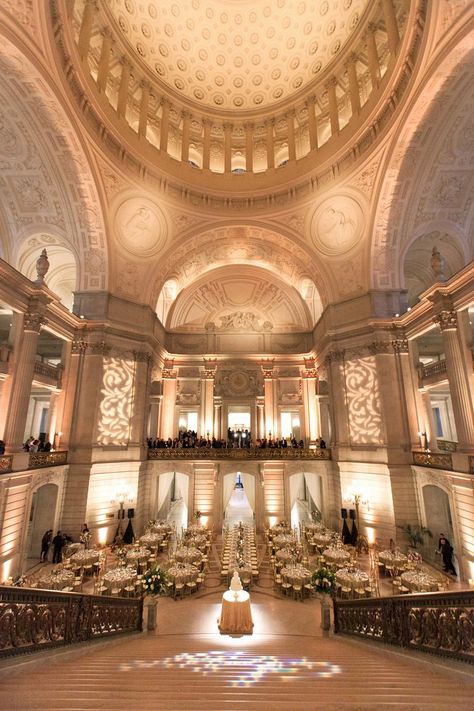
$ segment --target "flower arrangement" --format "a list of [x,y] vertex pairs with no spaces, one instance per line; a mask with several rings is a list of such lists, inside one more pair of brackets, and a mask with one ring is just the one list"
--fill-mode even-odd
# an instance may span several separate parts
[[199,520],[201,518],[202,514],[203,513],[199,510],[198,510],[194,512],[194,519]]
[[26,585],[27,581],[26,577],[24,576],[19,575],[14,577],[10,576],[7,580],[2,583],[3,585],[15,587],[23,587]]
[[80,543],[81,543],[85,546],[85,550],[89,548],[92,536],[92,535],[89,531],[85,531],[80,533],[79,539]]
[[321,593],[333,596],[335,592],[336,580],[335,573],[330,568],[322,567],[313,572],[311,582],[315,591]]
[[142,586],[144,594],[153,595],[162,595],[166,590],[166,584],[168,581],[168,574],[158,566],[154,566],[147,570],[143,576],[142,581]]

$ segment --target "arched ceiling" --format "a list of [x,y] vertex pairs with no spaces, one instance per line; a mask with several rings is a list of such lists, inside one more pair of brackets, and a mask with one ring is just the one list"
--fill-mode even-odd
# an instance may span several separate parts
[[358,26],[361,15],[368,4],[368,0],[215,0],[161,0],[157,2],[140,2],[136,0],[108,0],[109,7],[122,34],[139,56],[166,86],[202,107],[236,111],[267,108],[278,102],[287,99],[311,83],[315,78],[339,53],[344,44]]
[[[404,285],[404,254],[414,239],[434,233],[456,235],[465,263],[474,257],[474,247],[472,237],[474,226],[474,172],[472,159],[474,148],[474,119],[472,111],[474,100],[474,86],[472,79],[474,68],[473,32],[471,31],[449,56],[437,65],[437,69],[420,94],[402,131],[395,142],[378,203],[372,250],[372,281],[374,288],[397,288]],[[431,240],[426,240],[426,261],[429,265]]]
[[[23,54],[2,36],[4,51],[0,57],[0,213],[6,228],[0,239],[0,252],[5,259],[18,268],[24,256],[25,241],[36,234],[48,234],[56,245],[61,245],[74,254],[73,261],[77,259],[78,279],[74,287],[81,289],[104,289],[107,285],[106,237],[99,200],[89,165],[76,136],[58,101],[39,72]],[[38,245],[38,257],[43,245]]]
[[181,292],[171,308],[166,326],[171,330],[190,332],[274,332],[309,331],[312,325],[310,313],[300,293],[287,285],[274,274],[260,268],[248,266],[238,269],[234,266],[213,269]]
[[315,255],[306,248],[282,234],[260,226],[247,224],[222,226],[200,232],[185,239],[178,245],[173,247],[161,261],[159,275],[155,283],[154,293],[156,300],[166,281],[171,279],[175,280],[177,293],[191,285],[204,274],[221,267],[233,265],[234,274],[239,276],[246,267],[257,267],[273,274],[284,283],[297,291],[308,301],[309,286],[314,285],[312,297],[313,305],[310,310],[315,321],[322,312],[322,305],[328,301],[326,281],[322,274]]

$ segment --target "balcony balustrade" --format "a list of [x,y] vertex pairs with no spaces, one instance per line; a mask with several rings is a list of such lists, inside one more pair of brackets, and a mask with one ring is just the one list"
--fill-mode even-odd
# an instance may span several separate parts
[[273,448],[247,448],[225,449],[201,448],[165,448],[161,449],[148,449],[148,460],[180,460],[184,459],[189,460],[242,460],[331,460],[331,449],[325,449]]

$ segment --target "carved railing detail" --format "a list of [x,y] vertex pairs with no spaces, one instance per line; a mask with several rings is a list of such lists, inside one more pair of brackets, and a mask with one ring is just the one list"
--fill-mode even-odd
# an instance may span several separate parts
[[444,453],[417,451],[412,451],[413,459],[413,464],[415,465],[439,469],[452,470],[453,467],[451,454]]
[[142,630],[143,599],[115,598],[21,588],[1,586],[0,591],[0,658],[55,647]]
[[437,446],[438,450],[444,451],[447,452],[456,452],[457,448],[457,443],[458,442],[441,439],[437,439]]
[[35,375],[48,380],[55,384],[57,388],[61,388],[62,374],[62,367],[59,365],[54,365],[47,363],[39,361],[35,361],[34,366],[34,371]]
[[214,460],[228,459],[233,460],[300,460],[304,459],[315,460],[331,460],[331,449],[325,449],[271,448],[253,449],[229,449],[195,448],[184,449],[174,448],[165,448],[161,449],[148,449],[148,460],[178,460],[182,459],[193,460],[197,459]]
[[335,631],[412,649],[474,663],[474,591],[468,590],[459,592],[414,594],[385,598],[334,601],[335,621]]
[[8,473],[12,471],[12,467],[13,457],[12,455],[0,455],[0,474],[4,473]]
[[29,468],[32,469],[45,467],[58,466],[67,464],[68,455],[68,451],[56,451],[54,452],[39,452],[30,454],[29,459]]

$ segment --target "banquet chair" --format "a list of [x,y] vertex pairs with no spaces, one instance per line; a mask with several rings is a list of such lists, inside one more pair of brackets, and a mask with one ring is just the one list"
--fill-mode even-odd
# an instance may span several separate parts
[[75,577],[73,584],[74,591],[81,590],[82,590],[82,585],[83,581],[82,572],[80,575]]
[[183,598],[185,593],[185,584],[180,582],[174,584],[174,592],[173,596],[176,601],[179,597]]
[[302,584],[293,584],[292,587],[292,591],[293,599],[303,601],[303,591]]
[[303,591],[306,596],[309,597],[312,595],[313,591],[313,587],[311,583],[306,583],[303,587]]
[[341,586],[341,598],[344,599],[349,599],[351,596],[351,588],[349,588],[345,586]]
[[197,591],[197,582],[193,580],[191,581],[186,582],[185,587],[186,585],[186,591],[190,594],[192,594]]
[[281,586],[281,590],[283,595],[288,595],[292,587],[292,586],[289,582],[285,581],[282,581]]
[[250,587],[251,581],[251,577],[247,575],[241,578],[243,588],[248,591]]
[[174,582],[170,580],[168,580],[165,585],[166,585],[166,587],[167,595],[172,596],[173,596],[174,584]]

